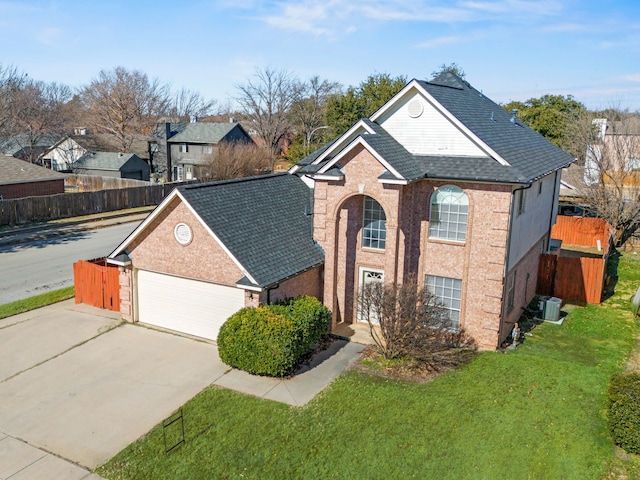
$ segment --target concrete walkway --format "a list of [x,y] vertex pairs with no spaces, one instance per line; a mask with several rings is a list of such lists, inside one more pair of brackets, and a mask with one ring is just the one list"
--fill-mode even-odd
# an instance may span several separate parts
[[202,389],[211,384],[294,406],[305,405],[337,377],[358,357],[365,346],[339,339],[292,378],[282,379],[255,376],[230,368],[219,360],[215,344],[135,325],[121,323],[118,314],[83,305],[75,305],[73,299],[0,321],[0,412],[0,479],[98,479],[91,471],[166,418]]

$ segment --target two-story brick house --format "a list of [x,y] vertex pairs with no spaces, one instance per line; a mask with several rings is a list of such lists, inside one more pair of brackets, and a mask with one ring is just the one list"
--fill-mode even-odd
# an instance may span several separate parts
[[[291,170],[283,196],[295,190],[298,201],[284,205],[272,195],[258,195],[263,189],[285,180],[267,176],[236,183],[262,199],[252,209],[210,213],[207,202],[192,204],[187,193],[164,202],[156,210],[169,212],[170,201],[184,203],[183,217],[208,228],[208,233],[240,270],[230,271],[223,261],[211,265],[216,274],[207,280],[245,291],[244,304],[239,296],[237,306],[268,302],[281,285],[288,285],[292,292],[318,295],[333,312],[333,325],[358,322],[358,290],[369,281],[404,282],[413,277],[438,296],[448,312],[453,328],[465,328],[481,348],[496,349],[510,332],[522,309],[535,294],[539,255],[546,250],[555,216],[561,169],[574,160],[461,79],[447,72],[429,82],[414,80],[369,118],[361,120],[335,141],[306,158]],[[205,250],[196,251],[169,238],[176,231],[180,210],[175,206],[171,215],[158,213],[152,221],[146,222],[111,255],[113,262],[121,265],[130,303],[129,317],[136,320],[136,268],[178,276],[168,259],[197,261],[208,256]],[[288,255],[307,257],[284,276],[274,271],[270,283],[252,281],[252,270],[273,260],[284,261]],[[300,230],[295,246],[304,244],[303,252],[260,242],[259,238],[290,236],[293,219]],[[136,266],[142,259],[146,236],[150,238],[164,228],[166,239],[153,249],[160,261],[144,255],[146,265]],[[211,195],[224,203],[224,198],[212,192],[233,189],[227,181],[201,187],[201,199]],[[250,251],[258,261],[252,268],[237,259]],[[308,199],[296,186],[303,181],[310,188]],[[259,215],[260,209],[282,211],[282,215]],[[319,247],[325,260],[320,265],[312,252]],[[300,216],[311,217],[313,225],[301,221]],[[237,238],[254,238],[249,244]]]

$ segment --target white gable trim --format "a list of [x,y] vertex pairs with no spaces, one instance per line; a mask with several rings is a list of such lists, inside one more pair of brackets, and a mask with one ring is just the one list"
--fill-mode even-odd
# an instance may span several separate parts
[[325,160],[331,153],[335,152],[338,146],[342,144],[345,140],[355,133],[359,128],[363,128],[370,134],[375,134],[374,130],[369,127],[361,118],[360,120],[353,125],[350,129],[337,139],[333,143],[331,146],[316,159],[311,164],[318,164]]
[[392,179],[378,179],[378,182],[382,184],[404,185],[408,185],[409,181],[408,180]]
[[362,145],[370,153],[390,172],[397,178],[401,180],[405,179],[382,157],[375,151],[361,135],[355,139],[330,161],[318,171],[318,175],[324,173],[338,162],[342,158],[348,154],[356,145]]
[[424,96],[427,101],[432,104],[437,111],[449,120],[462,132],[468,137],[481,149],[503,166],[511,166],[508,162],[478,137],[456,117],[443,106],[430,94],[422,87],[418,81],[414,79],[410,82],[397,94],[370,117],[371,121],[376,121],[395,105],[398,101],[403,96],[411,89],[415,89]]
[[176,188],[161,202],[158,206],[112,253],[108,255],[108,258],[115,257],[124,251],[125,248],[145,230],[148,225],[164,211],[171,201],[178,197],[186,206],[189,210],[205,229],[214,239],[222,249],[236,265],[241,271],[252,283],[257,284],[256,280],[251,276],[248,272],[217,236],[202,219]]
[[315,180],[336,181],[340,181],[344,179],[344,175],[337,176],[331,175],[323,175],[319,174],[321,175],[314,175],[310,178],[312,178]]

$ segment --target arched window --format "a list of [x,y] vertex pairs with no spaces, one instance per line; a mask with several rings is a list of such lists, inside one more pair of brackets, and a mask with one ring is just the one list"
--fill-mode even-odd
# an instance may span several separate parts
[[384,250],[386,245],[386,216],[382,207],[377,201],[370,197],[365,196],[364,200],[363,217],[362,242],[362,246],[368,248],[380,249]]
[[468,210],[468,197],[461,188],[451,185],[447,185],[439,188],[432,196],[429,223],[429,237],[440,239],[458,241],[465,241],[466,237]]

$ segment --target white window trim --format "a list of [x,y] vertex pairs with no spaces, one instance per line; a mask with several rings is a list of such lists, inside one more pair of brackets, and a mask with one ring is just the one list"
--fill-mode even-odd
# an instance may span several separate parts
[[[445,299],[450,300],[454,300],[460,302],[460,308],[447,307],[443,302],[442,307],[448,312],[457,312],[458,319],[457,320],[457,325],[451,325],[451,330],[458,331],[462,322],[462,302],[463,290],[462,279],[437,275],[425,274],[424,280],[425,282],[425,288],[430,294],[435,296],[438,300],[442,301]],[[452,280],[458,282],[460,286],[459,291],[460,298],[452,297],[443,297],[434,292],[429,289],[429,277],[436,279]]]
[[[463,189],[456,185],[447,184],[441,186],[433,192],[429,201],[429,220],[428,237],[429,239],[460,243],[465,243],[467,239],[467,234],[469,218],[469,198],[467,194]],[[465,224],[464,239],[450,238],[452,232],[450,230],[450,222],[447,221],[447,227],[444,231],[446,235],[444,236],[439,234],[441,228],[434,228],[432,222],[434,221],[433,210],[434,205],[448,205],[467,206],[467,213],[466,211],[467,218]],[[434,203],[437,198],[438,192],[447,187],[453,187],[459,189],[466,199],[466,204]],[[435,222],[442,223],[438,218]],[[457,226],[461,222],[456,222]],[[434,233],[431,229],[436,230]]]
[[[386,213],[384,209],[380,203],[372,197],[364,195],[362,205],[363,205],[362,220],[362,232],[361,236],[362,246],[364,248],[375,250],[384,251],[386,248]],[[366,214],[367,209],[366,207],[367,199],[370,199],[377,204],[385,217],[384,222],[384,229],[385,237],[383,241],[385,246],[383,247],[366,246],[365,243]],[[378,237],[377,242],[380,243],[382,242]],[[378,229],[378,233],[383,230]],[[369,239],[370,243],[374,239]]]

